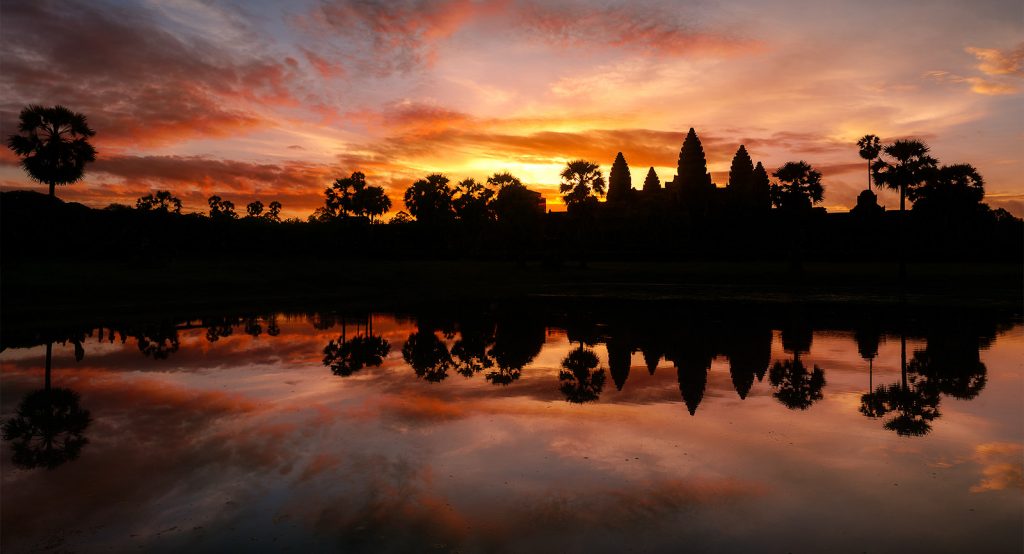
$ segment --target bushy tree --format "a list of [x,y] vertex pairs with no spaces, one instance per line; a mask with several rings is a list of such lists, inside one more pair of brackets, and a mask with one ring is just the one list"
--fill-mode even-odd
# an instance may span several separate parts
[[19,115],[18,133],[8,137],[8,147],[21,158],[20,164],[32,179],[49,185],[49,197],[55,197],[55,186],[71,184],[83,178],[86,163],[95,161],[96,151],[88,141],[96,132],[88,125],[86,116],[59,105],[51,107],[31,105],[23,108]]
[[262,202],[257,200],[248,204],[246,208],[248,218],[258,218],[262,215],[264,210],[264,206]]
[[210,209],[209,216],[214,219],[237,219],[234,203],[230,201],[222,200],[218,195],[214,195],[208,198],[208,202]]
[[263,214],[263,217],[268,220],[277,223],[281,221],[280,217],[280,213],[282,208],[282,204],[278,201],[271,201],[268,206],[267,212]]
[[821,203],[823,196],[823,188],[821,184],[821,173],[804,161],[788,162],[773,173],[779,183],[771,185],[770,191],[772,202],[777,208],[796,211],[809,210],[813,204]]
[[539,217],[544,214],[544,199],[539,193],[528,188],[516,179],[514,183],[507,184],[499,189],[492,203],[492,209],[497,220],[501,223],[510,223],[517,226],[526,225],[534,222],[539,224]]
[[368,185],[364,174],[360,172],[353,172],[350,177],[337,179],[324,191],[325,203],[322,208],[318,208],[310,218],[311,221],[326,221],[353,216],[358,217],[366,217],[372,222],[391,208],[391,202],[382,187]]
[[136,203],[136,209],[143,211],[158,211],[162,212],[180,214],[182,208],[182,204],[181,200],[172,195],[170,191],[158,191],[139,198]]
[[977,213],[984,197],[984,180],[975,168],[968,164],[956,164],[947,166],[943,166],[933,173],[926,182],[912,191],[913,211],[934,216],[959,216],[965,219]]
[[333,217],[347,217],[354,211],[355,197],[358,191],[363,189],[366,185],[364,173],[359,172],[353,172],[350,177],[336,179],[331,186],[325,189],[325,212]]
[[452,204],[455,215],[460,220],[466,223],[479,225],[492,219],[493,215],[491,207],[491,200],[494,194],[494,190],[488,188],[474,179],[468,178],[458,183],[455,189]]

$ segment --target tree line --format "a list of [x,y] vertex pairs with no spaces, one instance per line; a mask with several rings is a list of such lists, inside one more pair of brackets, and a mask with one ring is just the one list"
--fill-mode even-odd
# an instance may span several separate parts
[[[846,220],[819,221],[826,190],[821,172],[805,160],[787,161],[770,174],[761,161],[755,163],[743,144],[734,155],[725,187],[713,184],[697,131],[690,129],[680,150],[676,175],[663,183],[653,167],[647,170],[642,189],[633,189],[626,156],[619,151],[606,177],[599,163],[586,159],[569,160],[560,173],[559,193],[568,210],[564,213],[549,213],[542,195],[508,172],[495,173],[482,182],[471,177],[455,182],[442,173],[432,173],[411,183],[400,197],[404,208],[389,218],[389,226],[410,227],[398,233],[362,232],[358,240],[376,240],[375,235],[419,234],[424,237],[403,243],[430,241],[473,255],[495,249],[520,259],[553,249],[555,244],[585,260],[592,252],[642,250],[707,254],[719,249],[740,254],[760,251],[769,246],[759,235],[772,228],[785,238],[775,242],[796,261],[809,253],[843,244],[855,255],[869,248],[852,244],[846,234],[854,232],[864,237],[898,234],[901,250],[909,246],[926,251],[969,251],[969,243],[991,243],[995,252],[1016,244],[1022,221],[1005,211],[984,205],[984,181],[977,169],[968,164],[940,165],[923,142],[910,139],[884,144],[876,135],[866,135],[856,143],[857,152],[867,163],[867,185]],[[62,107],[28,106],[20,113],[18,133],[9,137],[8,146],[21,157],[21,165],[32,179],[48,184],[53,197],[56,186],[78,182],[97,153],[88,140],[96,134],[83,115]],[[369,184],[365,174],[358,171],[337,179],[323,190],[323,203],[303,222],[294,218],[282,221],[282,203],[250,201],[241,215],[232,201],[215,194],[208,198],[208,217],[222,227],[237,219],[260,223],[327,224],[350,230],[362,222],[375,228],[394,207],[383,186]],[[158,190],[136,200],[135,212],[182,215],[182,201],[170,191]],[[900,199],[898,216],[890,216],[879,204],[871,186],[896,190]],[[107,211],[127,210],[131,207],[114,203]]]

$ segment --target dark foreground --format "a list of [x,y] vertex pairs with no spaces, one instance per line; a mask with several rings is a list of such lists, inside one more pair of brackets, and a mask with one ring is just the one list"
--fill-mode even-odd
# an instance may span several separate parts
[[325,302],[370,310],[407,309],[411,306],[519,300],[525,298],[588,298],[609,301],[655,302],[696,300],[747,303],[790,303],[958,306],[987,305],[1020,308],[1024,270],[1018,263],[910,263],[906,286],[899,285],[897,263],[806,262],[796,271],[789,262],[691,262],[665,263],[645,261],[590,262],[584,268],[575,263],[552,267],[537,263],[466,261],[340,261],[304,258],[273,260],[239,259],[178,261],[155,264],[128,262],[5,262],[0,282],[4,319],[22,325],[31,322],[65,322],[83,317],[118,319],[133,315],[164,315],[183,318],[220,310],[256,312],[323,307]]

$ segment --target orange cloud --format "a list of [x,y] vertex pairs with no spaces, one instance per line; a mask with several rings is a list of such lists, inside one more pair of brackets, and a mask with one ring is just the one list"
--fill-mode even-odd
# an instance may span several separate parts
[[982,466],[982,478],[980,482],[971,487],[970,491],[975,493],[1011,489],[1019,489],[1024,490],[1024,445],[1016,443],[997,442],[980,444],[976,447],[973,459]]
[[1005,50],[990,48],[967,47],[966,51],[974,55],[979,61],[977,68],[987,75],[1009,75],[1019,77],[1024,77],[1024,43],[1011,50]]

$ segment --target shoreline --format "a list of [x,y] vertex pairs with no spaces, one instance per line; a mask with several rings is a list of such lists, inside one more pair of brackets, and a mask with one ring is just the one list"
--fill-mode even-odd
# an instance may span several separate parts
[[801,273],[793,273],[787,263],[701,262],[671,263],[639,262],[592,262],[586,267],[571,265],[552,269],[533,263],[454,261],[336,261],[286,260],[181,261],[158,266],[118,263],[85,263],[58,262],[4,265],[0,285],[4,326],[94,318],[136,317],[154,314],[227,310],[254,312],[328,306],[374,311],[399,310],[418,305],[536,302],[684,303],[858,305],[870,306],[991,307],[1021,312],[1024,272],[1017,263],[950,263],[908,264],[908,286],[902,299],[896,277],[896,264],[862,263],[805,263]]

